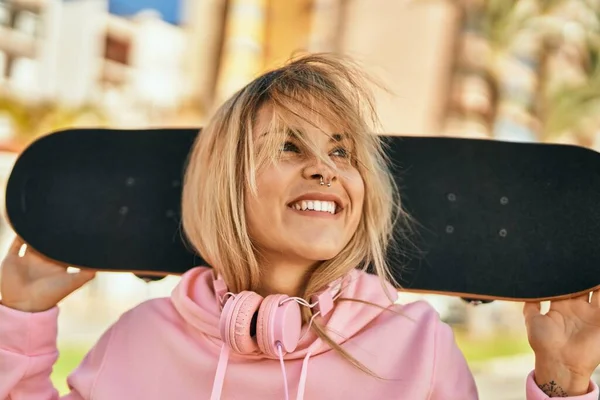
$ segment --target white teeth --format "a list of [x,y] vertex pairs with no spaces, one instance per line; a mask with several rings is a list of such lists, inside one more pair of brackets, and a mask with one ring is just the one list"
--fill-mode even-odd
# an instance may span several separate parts
[[[315,211],[319,211],[323,210],[321,208],[321,202],[319,201],[314,201],[314,209]],[[323,204],[324,206],[326,205],[324,204]],[[323,211],[325,211],[324,209]]]
[[311,210],[332,213],[330,214],[335,214],[337,206],[335,202],[330,201],[308,200],[304,201],[304,200],[296,203],[291,206],[297,210]]

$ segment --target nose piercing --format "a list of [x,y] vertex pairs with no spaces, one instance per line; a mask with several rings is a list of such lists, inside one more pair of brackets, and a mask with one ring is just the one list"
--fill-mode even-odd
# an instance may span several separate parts
[[[320,185],[323,186],[325,184],[323,180],[323,176],[321,174],[320,179]],[[327,185],[329,187],[331,187],[331,182],[328,182]]]

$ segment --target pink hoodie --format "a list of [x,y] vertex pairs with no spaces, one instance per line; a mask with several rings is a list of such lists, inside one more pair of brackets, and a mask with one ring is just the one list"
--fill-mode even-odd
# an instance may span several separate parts
[[[120,400],[208,399],[220,390],[223,399],[285,399],[284,378],[280,361],[262,354],[247,356],[225,351],[218,329],[220,309],[213,290],[212,270],[199,266],[184,275],[170,297],[149,300],[127,312],[106,332],[68,379],[71,392],[59,399]],[[360,303],[343,301],[337,303],[333,311],[325,319],[334,339],[346,350],[384,379],[376,379],[357,369],[309,332],[293,353],[285,355],[283,363],[290,399],[406,399],[469,400],[478,398],[475,384],[464,358],[455,343],[450,327],[440,321],[436,312],[425,301],[391,307],[403,315]],[[57,308],[39,313],[23,313],[0,305],[0,400],[47,400],[60,398],[50,381],[52,367],[57,358]],[[391,306],[377,277],[355,271],[351,285],[344,290],[343,297],[361,299],[386,307]],[[526,382],[527,400],[548,399],[536,386],[531,373]],[[570,399],[597,400],[599,392],[595,384],[590,381],[590,393]],[[215,377],[218,364],[223,368],[223,382]]]

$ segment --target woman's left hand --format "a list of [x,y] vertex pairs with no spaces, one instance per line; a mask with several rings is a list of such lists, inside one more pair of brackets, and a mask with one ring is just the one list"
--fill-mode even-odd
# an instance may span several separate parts
[[540,303],[525,303],[523,311],[528,334],[529,342],[535,354],[535,382],[550,397],[576,396],[588,393],[591,376],[600,363],[600,290],[596,290],[591,297],[587,295],[565,300],[552,301],[549,311],[545,314],[540,313]]

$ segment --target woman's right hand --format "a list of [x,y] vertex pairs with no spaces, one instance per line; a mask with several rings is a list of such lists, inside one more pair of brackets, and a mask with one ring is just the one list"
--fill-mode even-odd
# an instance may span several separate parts
[[67,266],[47,259],[28,246],[23,258],[19,255],[19,251],[24,243],[20,238],[16,237],[0,267],[0,284],[1,304],[10,308],[26,312],[41,312],[51,309],[67,296],[95,277],[95,271],[87,270],[81,270],[76,273],[67,273]]

